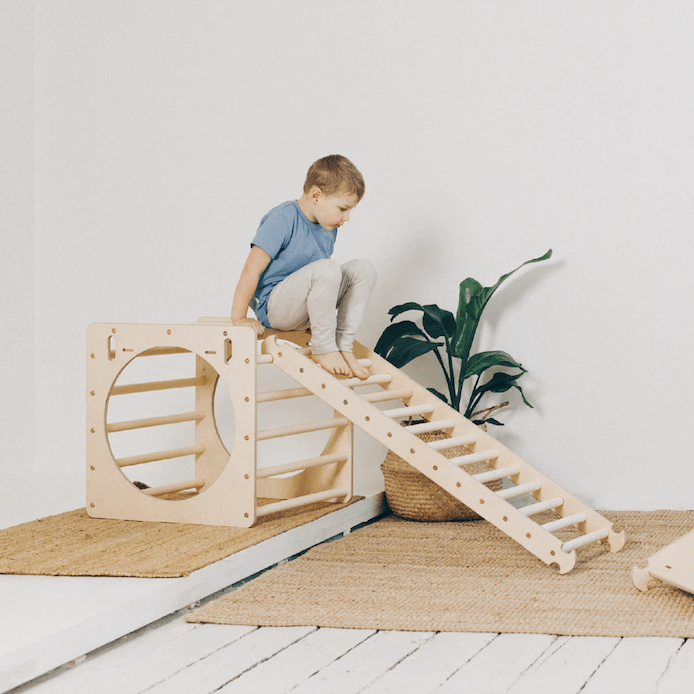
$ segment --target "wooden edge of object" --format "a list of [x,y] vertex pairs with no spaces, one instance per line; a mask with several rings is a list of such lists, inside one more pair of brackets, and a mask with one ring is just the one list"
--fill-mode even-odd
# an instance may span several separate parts
[[611,553],[616,553],[620,551],[625,545],[627,540],[627,535],[625,531],[615,532],[611,527],[609,533],[607,540],[609,544]]
[[631,578],[634,586],[642,592],[648,591],[650,582],[657,579],[652,578],[649,571],[649,563],[647,560],[646,565],[643,569],[637,565],[634,565],[631,570]]

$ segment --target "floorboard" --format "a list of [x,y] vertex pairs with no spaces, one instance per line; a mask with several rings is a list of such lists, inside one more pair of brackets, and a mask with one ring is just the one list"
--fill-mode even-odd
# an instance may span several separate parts
[[436,694],[458,694],[462,691],[473,691],[477,694],[497,694],[507,691],[520,677],[523,672],[532,666],[553,643],[558,637],[545,635],[501,634],[494,639],[467,662],[438,690]]
[[335,661],[293,690],[293,694],[352,694],[360,692],[422,645],[433,637],[434,633],[381,631],[364,641],[340,659]]
[[182,616],[171,623],[116,647],[110,648],[72,669],[31,689],[32,694],[92,694],[97,691],[101,694],[137,694],[168,679],[180,671],[257,629],[253,627],[205,625],[212,628],[206,628],[186,623]]
[[186,623],[182,616],[165,623],[141,630],[135,637],[124,637],[85,658],[59,675],[38,683],[31,688],[32,694],[77,694],[88,690],[93,691],[96,682],[108,680],[117,675],[119,669],[131,662],[135,663],[137,659],[150,657],[161,649],[165,651],[176,640],[193,629],[195,625]]
[[256,667],[247,671],[221,689],[219,694],[247,694],[251,692],[281,694],[292,691],[344,656],[377,632],[370,630],[356,630],[323,628],[309,634],[272,658],[261,663]]
[[580,691],[602,664],[610,655],[619,643],[620,638],[580,637],[560,637],[552,645],[531,667],[522,674],[511,690],[515,694],[575,694]]
[[226,646],[216,650],[205,657],[177,672],[158,684],[146,690],[150,694],[180,694],[184,692],[195,692],[195,694],[211,694],[252,668],[275,655],[315,631],[317,627],[296,627],[278,628],[271,627],[262,629],[257,629]]
[[670,661],[682,644],[683,640],[675,638],[623,638],[587,683],[581,694],[603,694],[607,692],[624,692],[630,694],[655,694],[658,683],[668,667]]
[[498,635],[487,633],[437,633],[434,637],[423,644],[379,679],[364,690],[364,694],[402,694],[406,692],[415,692],[419,694],[427,694],[436,690],[466,663],[493,640]]
[[694,689],[694,639],[689,639],[681,646],[668,663],[668,667],[657,684],[656,694],[691,694]]

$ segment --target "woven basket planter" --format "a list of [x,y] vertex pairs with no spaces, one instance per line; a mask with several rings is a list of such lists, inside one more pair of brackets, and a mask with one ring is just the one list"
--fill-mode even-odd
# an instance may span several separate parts
[[[384,477],[386,499],[393,513],[408,520],[432,522],[467,520],[479,520],[480,516],[394,453],[389,452],[381,466]],[[447,459],[471,453],[464,445],[440,451]],[[482,461],[465,467],[465,471],[473,475],[493,468],[486,462]],[[419,434],[421,440],[428,442],[451,437],[442,431]],[[501,490],[501,480],[485,484],[494,491]]]

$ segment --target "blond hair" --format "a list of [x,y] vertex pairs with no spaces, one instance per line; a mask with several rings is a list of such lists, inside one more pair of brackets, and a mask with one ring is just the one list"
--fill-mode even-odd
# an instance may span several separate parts
[[308,171],[304,185],[304,193],[308,193],[314,185],[320,188],[325,195],[332,195],[341,193],[355,194],[360,201],[365,193],[365,183],[362,175],[350,160],[340,155],[329,155],[318,160],[312,164]]

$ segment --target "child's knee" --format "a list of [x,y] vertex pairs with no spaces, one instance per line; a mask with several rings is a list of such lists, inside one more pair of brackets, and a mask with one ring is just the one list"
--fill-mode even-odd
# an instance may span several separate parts
[[368,284],[372,286],[376,284],[377,278],[377,271],[373,264],[368,259],[355,259],[345,263],[343,267],[350,275],[354,279]]
[[314,261],[311,265],[313,281],[323,281],[338,285],[339,286],[341,280],[342,274],[339,263],[331,259],[321,259],[323,260]]

